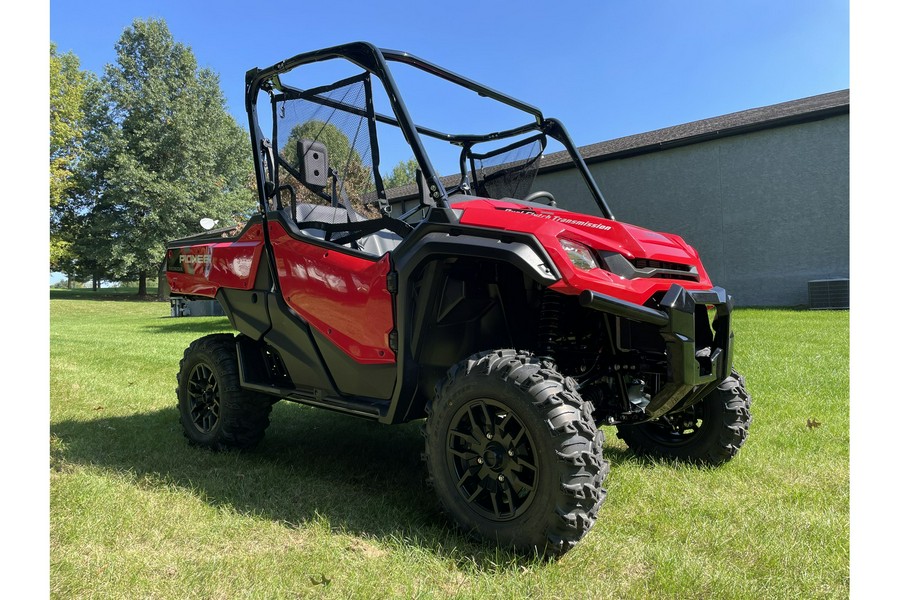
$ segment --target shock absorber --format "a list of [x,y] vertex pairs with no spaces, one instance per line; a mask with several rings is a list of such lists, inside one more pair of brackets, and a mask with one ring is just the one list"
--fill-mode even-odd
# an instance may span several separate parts
[[538,336],[541,358],[555,362],[556,339],[558,334],[561,309],[561,299],[559,294],[545,289],[542,295],[538,327]]

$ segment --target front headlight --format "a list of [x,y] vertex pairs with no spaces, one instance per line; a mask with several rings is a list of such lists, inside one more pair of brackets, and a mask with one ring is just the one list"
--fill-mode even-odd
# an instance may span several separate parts
[[561,246],[574,266],[584,271],[588,271],[599,266],[592,250],[583,244],[566,239],[560,239]]

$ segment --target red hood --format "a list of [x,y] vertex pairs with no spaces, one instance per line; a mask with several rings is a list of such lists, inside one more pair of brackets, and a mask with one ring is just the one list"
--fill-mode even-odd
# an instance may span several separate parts
[[501,200],[479,199],[452,204],[454,208],[465,210],[460,221],[465,224],[498,228],[535,234],[540,238],[546,235],[556,238],[562,236],[584,243],[596,249],[618,252],[630,259],[643,258],[690,264],[699,264],[699,258],[695,250],[677,235],[657,232],[629,224],[589,215],[551,208],[538,208]]
[[[655,293],[668,290],[675,283],[689,289],[709,289],[712,285],[696,251],[677,235],[656,232],[617,221],[558,209],[530,206],[508,201],[484,199],[475,199],[453,203],[453,208],[464,210],[459,220],[463,224],[532,234],[537,238],[561,273],[562,279],[549,287],[564,294],[577,294],[586,289],[608,294],[638,304],[645,304]],[[695,274],[688,278],[654,277],[629,279],[600,268],[582,270],[575,267],[560,243],[560,238],[580,243],[596,250],[618,253],[630,260],[642,259],[695,267]]]

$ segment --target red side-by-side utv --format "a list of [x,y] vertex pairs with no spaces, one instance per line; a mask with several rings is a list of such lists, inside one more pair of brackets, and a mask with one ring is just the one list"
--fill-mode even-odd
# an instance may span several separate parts
[[[177,391],[182,426],[191,443],[215,449],[254,447],[263,438],[273,403],[287,400],[392,424],[424,419],[427,474],[444,509],[461,528],[517,548],[558,556],[573,546],[592,527],[605,496],[602,424],[612,426],[633,451],[671,459],[717,465],[732,459],[747,438],[750,400],[741,376],[733,370],[732,298],[711,282],[696,251],[675,234],[659,233],[617,221],[562,124],[527,104],[406,53],[353,43],[302,54],[246,74],[246,99],[260,208],[239,230],[216,230],[167,244],[167,276],[173,296],[218,300],[238,334],[213,334],[192,342],[181,360]],[[445,133],[412,120],[391,67],[430,77],[520,115],[518,124],[481,133]],[[532,188],[547,144],[558,145],[574,167],[601,216],[565,211],[566,197]],[[417,166],[416,183],[391,189],[389,156],[400,141]],[[452,148],[459,173],[440,177],[430,157],[434,145]],[[326,84],[305,75],[327,73],[334,64],[350,74]]]

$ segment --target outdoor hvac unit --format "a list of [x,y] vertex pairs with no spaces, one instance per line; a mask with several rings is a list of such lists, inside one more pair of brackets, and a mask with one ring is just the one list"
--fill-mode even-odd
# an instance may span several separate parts
[[812,280],[808,282],[809,309],[849,309],[849,278],[835,279]]

